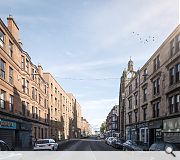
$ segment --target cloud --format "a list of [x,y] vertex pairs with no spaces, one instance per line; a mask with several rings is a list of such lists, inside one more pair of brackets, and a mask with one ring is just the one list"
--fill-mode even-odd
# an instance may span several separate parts
[[85,116],[91,125],[97,124],[100,128],[101,123],[106,120],[106,117],[111,109],[114,105],[118,104],[118,96],[117,98],[113,98],[90,100],[80,101],[81,106],[82,108],[83,116]]

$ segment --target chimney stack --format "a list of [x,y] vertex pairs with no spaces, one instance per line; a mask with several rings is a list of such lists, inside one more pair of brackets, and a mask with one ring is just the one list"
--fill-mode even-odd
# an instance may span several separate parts
[[8,28],[9,30],[17,41],[18,43],[19,39],[19,29],[17,25],[12,16],[13,15],[9,15],[8,19],[7,17],[8,24]]

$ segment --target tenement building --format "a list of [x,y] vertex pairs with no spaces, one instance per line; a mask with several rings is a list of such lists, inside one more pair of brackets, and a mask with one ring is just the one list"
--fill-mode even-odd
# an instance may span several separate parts
[[119,136],[119,130],[118,126],[119,122],[119,107],[120,106],[117,105],[113,106],[113,107],[109,113],[106,119],[106,136],[110,137],[115,136]]
[[148,146],[155,142],[160,141],[175,143],[180,143],[180,76],[180,26],[177,27],[168,37],[151,57],[145,64],[142,68],[137,71],[133,71],[133,63],[131,59],[128,64],[128,69],[124,71],[121,78],[120,87],[119,101],[120,109],[120,129],[121,137],[125,137],[126,139],[130,139],[137,142],[146,144]]
[[10,147],[21,148],[27,148],[32,147],[36,139],[49,138],[53,138],[57,140],[72,138],[79,138],[81,134],[81,107],[72,93],[66,93],[50,73],[45,73],[41,65],[34,65],[28,53],[23,50],[21,42],[19,38],[19,29],[12,16],[7,17],[8,23],[7,27],[0,18],[0,140],[4,140]]
[[48,137],[48,106],[47,104],[48,96],[47,89],[48,91],[48,86],[44,79],[43,75],[43,71],[41,66],[36,67],[31,61],[30,56],[23,50],[22,45],[19,39],[19,29],[13,18],[10,16],[7,18],[8,22],[8,28],[0,18],[0,139],[5,141],[10,147],[22,147],[24,148],[32,146],[32,138],[44,138]]

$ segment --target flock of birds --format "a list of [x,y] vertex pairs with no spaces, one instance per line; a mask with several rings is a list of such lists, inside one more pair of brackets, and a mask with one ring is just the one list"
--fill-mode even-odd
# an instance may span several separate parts
[[149,36],[145,38],[143,37],[138,33],[132,32],[133,36],[139,40],[140,42],[141,43],[145,44],[150,42],[154,42],[155,41],[155,37],[153,36]]

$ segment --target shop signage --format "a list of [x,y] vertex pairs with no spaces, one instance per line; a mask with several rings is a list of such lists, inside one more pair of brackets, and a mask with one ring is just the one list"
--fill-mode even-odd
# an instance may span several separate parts
[[0,128],[9,129],[16,129],[16,123],[14,122],[9,121],[0,119]]
[[163,121],[163,132],[180,132],[180,117],[177,118],[169,119]]
[[151,129],[155,128],[153,129],[158,128],[162,128],[162,120],[157,120],[159,121],[153,121],[149,122],[149,128]]

